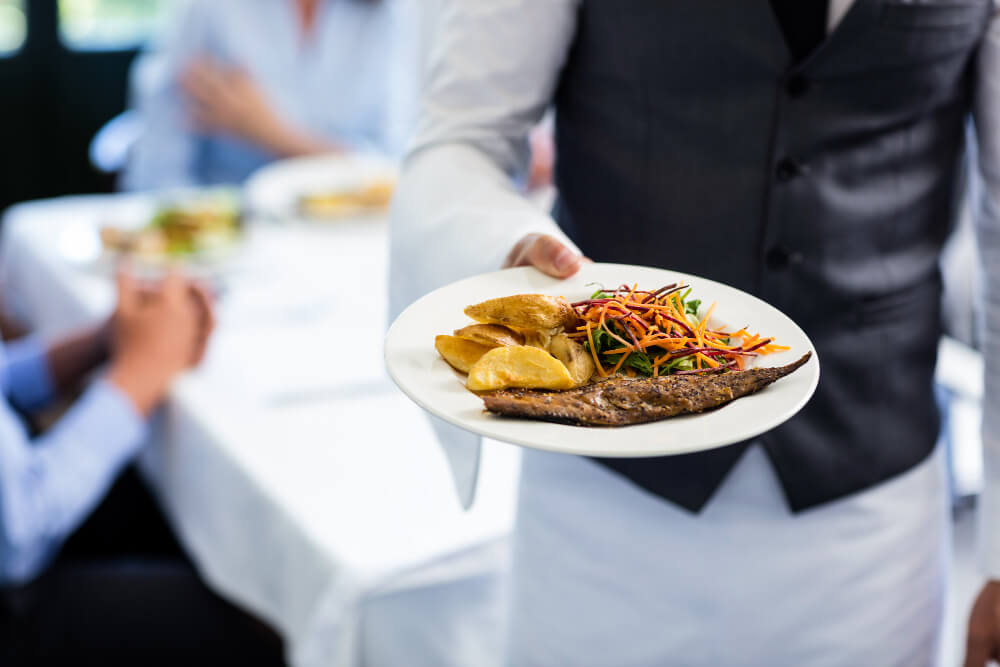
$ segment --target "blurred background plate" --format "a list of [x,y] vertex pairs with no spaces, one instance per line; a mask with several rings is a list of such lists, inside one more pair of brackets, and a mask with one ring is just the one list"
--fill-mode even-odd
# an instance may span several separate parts
[[[374,153],[348,155],[334,154],[290,159],[271,164],[254,173],[245,184],[244,195],[248,211],[255,216],[279,222],[323,219],[328,216],[312,216],[304,214],[300,207],[303,197],[318,195],[357,192],[374,185],[393,185],[399,172],[396,162]],[[382,206],[366,211],[345,212],[341,215],[331,215],[328,219],[354,219],[386,214],[388,207]]]
[[[72,223],[64,226],[58,234],[57,251],[62,259],[79,269],[110,277],[121,260],[126,257],[133,272],[141,277],[156,278],[172,267],[191,277],[216,282],[231,270],[245,243],[247,231],[242,221],[242,207],[239,189],[228,187],[207,188],[182,188],[126,196],[103,201],[101,206],[81,207]],[[127,235],[151,226],[158,217],[203,212],[207,210],[217,210],[234,221],[234,236],[215,239],[213,243],[183,254],[171,254],[166,252],[134,253],[120,252],[106,247],[101,238],[102,229],[113,229],[120,234]]]

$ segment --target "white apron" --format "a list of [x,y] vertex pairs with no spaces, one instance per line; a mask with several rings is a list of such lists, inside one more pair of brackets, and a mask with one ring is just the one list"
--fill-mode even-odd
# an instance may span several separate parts
[[919,667],[935,665],[939,630],[943,615],[950,532],[944,459],[940,451],[913,469],[881,485],[797,515],[791,515],[763,449],[751,447],[701,514],[696,516],[639,489],[624,478],[584,458],[525,450],[514,548],[512,606],[506,659],[509,667],[723,667]]

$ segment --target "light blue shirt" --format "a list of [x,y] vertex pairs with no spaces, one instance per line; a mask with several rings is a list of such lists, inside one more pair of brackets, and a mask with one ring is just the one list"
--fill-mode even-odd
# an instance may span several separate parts
[[45,350],[33,338],[0,347],[0,552],[0,584],[25,582],[40,573],[56,554],[65,540],[82,522],[103,498],[121,469],[137,452],[145,438],[146,425],[129,400],[112,385],[104,381],[96,382],[58,423],[44,435],[32,442],[11,404],[27,410],[41,407],[53,397],[53,384]]
[[192,127],[186,107],[188,103],[177,83],[178,76],[193,59],[203,55],[247,71],[282,118],[299,128],[344,145],[395,154],[399,153],[415,112],[419,41],[416,3],[409,0],[327,0],[321,3],[312,35],[304,41],[293,0],[194,0],[179,14],[160,48],[137,64],[132,75],[133,105],[142,117],[143,131],[132,151],[123,182],[127,190],[238,183],[276,157],[247,141],[218,134],[201,134]]

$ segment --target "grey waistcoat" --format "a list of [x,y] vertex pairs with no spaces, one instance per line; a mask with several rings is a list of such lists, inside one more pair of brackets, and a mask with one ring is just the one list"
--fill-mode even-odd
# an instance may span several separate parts
[[[823,366],[817,394],[797,417],[760,438],[794,510],[801,510],[869,487],[913,467],[932,451],[939,427],[931,386],[940,326],[938,254],[952,226],[963,150],[963,131],[970,105],[975,51],[984,33],[992,0],[857,0],[837,28],[811,56],[795,65],[767,0],[581,0],[577,33],[557,89],[557,221],[593,260],[665,267],[726,282],[769,301],[797,321],[813,339]],[[650,491],[694,511],[703,507],[748,445],[744,443],[706,453],[667,458],[598,460]]]

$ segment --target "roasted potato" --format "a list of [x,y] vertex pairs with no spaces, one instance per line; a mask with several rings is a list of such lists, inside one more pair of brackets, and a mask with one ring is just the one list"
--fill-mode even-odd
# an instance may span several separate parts
[[465,310],[465,314],[478,322],[507,325],[519,328],[549,331],[574,325],[578,319],[571,305],[564,298],[541,295],[525,294],[498,298],[469,306]]
[[455,331],[453,336],[482,344],[491,348],[505,346],[524,345],[524,336],[505,326],[493,324],[474,324]]
[[468,373],[473,365],[492,348],[473,341],[446,335],[440,335],[435,338],[435,347],[447,363],[460,372]]
[[583,345],[575,341],[564,334],[558,334],[551,339],[549,350],[552,355],[564,364],[574,380],[576,387],[588,383],[595,371],[595,364],[591,356]]
[[535,347],[525,346],[495,347],[481,357],[470,369],[466,387],[473,391],[488,391],[513,387],[560,390],[572,388],[576,383],[563,363],[545,351]]
[[535,347],[548,351],[552,334],[550,330],[524,329],[516,330],[524,339],[524,345]]

